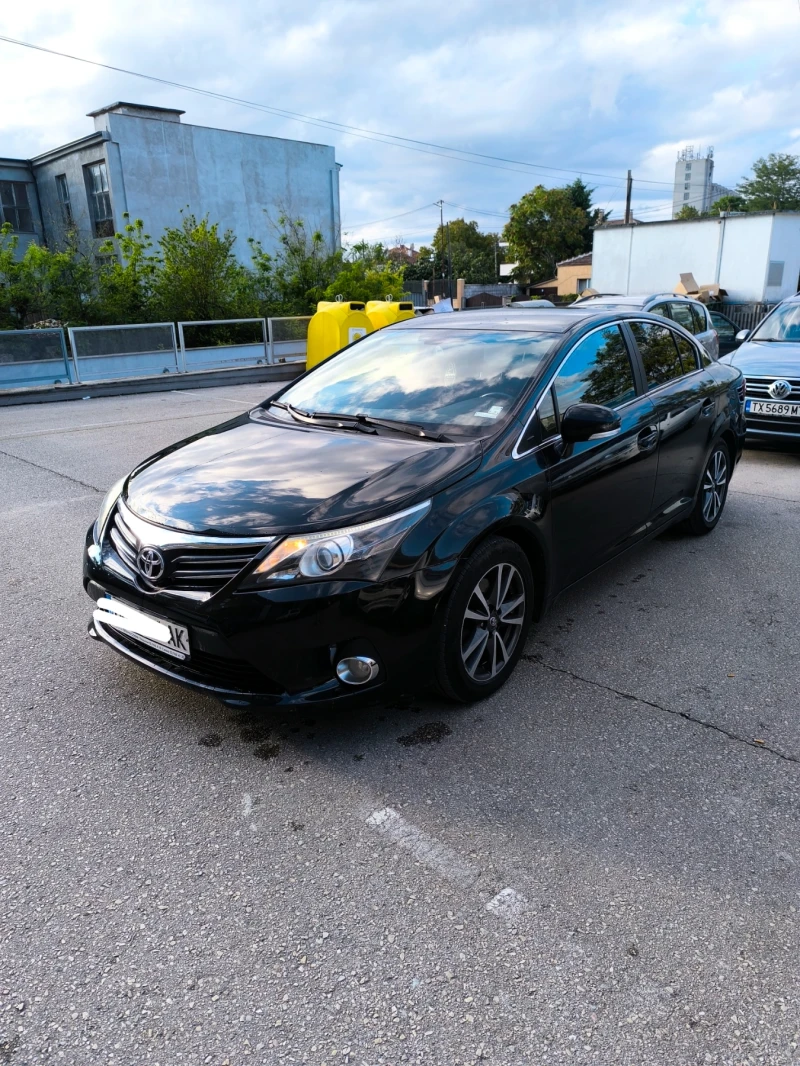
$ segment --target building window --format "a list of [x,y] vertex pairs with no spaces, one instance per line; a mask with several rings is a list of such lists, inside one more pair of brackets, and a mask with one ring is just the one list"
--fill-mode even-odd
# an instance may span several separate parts
[[685,183],[684,188],[685,190],[689,190],[690,189],[690,185],[689,183]]
[[114,236],[114,228],[107,171],[105,162],[98,162],[84,166],[84,174],[91,216],[93,223],[94,236],[100,238]]
[[683,197],[684,201],[685,201],[689,200],[690,194],[689,192],[685,192]]
[[72,227],[74,224],[69,191],[66,175],[62,174],[55,177],[57,197],[60,205],[63,223],[67,227]]
[[0,220],[10,224],[13,232],[34,233],[32,214],[29,203],[28,194],[28,184],[23,182],[2,181],[0,185]]
[[584,292],[589,286],[590,282],[590,278],[577,278],[577,292],[580,293]]
[[779,287],[783,284],[784,262],[778,261],[770,261],[768,269],[767,280],[767,287]]

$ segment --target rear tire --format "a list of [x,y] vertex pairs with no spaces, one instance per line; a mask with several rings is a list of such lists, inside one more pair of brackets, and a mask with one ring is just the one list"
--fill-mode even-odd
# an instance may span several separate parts
[[447,604],[440,633],[437,661],[437,681],[439,689],[449,698],[465,703],[484,699],[501,687],[512,673],[522,653],[533,610],[534,586],[531,567],[525,552],[514,542],[495,535],[482,543],[467,560],[456,579]]
[[706,535],[714,529],[720,520],[725,505],[731,473],[731,459],[727,445],[721,440],[715,443],[705,466],[693,511],[685,524],[686,530],[694,535]]

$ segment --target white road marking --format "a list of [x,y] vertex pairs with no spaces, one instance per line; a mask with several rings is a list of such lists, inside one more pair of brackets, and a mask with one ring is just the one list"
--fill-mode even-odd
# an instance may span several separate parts
[[383,808],[372,813],[366,820],[366,824],[381,833],[400,846],[408,850],[421,862],[435,871],[447,880],[463,888],[471,887],[479,878],[480,870],[460,857],[457,853],[407,821],[393,808]]
[[511,919],[516,918],[527,909],[527,899],[511,888],[505,887],[486,904],[486,909],[500,917]]
[[242,801],[242,818],[248,819],[252,813],[254,804],[251,794],[247,792],[243,794]]

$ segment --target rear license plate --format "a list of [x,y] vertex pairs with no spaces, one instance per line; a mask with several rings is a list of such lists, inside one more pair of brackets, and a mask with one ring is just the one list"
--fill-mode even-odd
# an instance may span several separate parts
[[185,660],[190,659],[190,646],[188,629],[169,620],[154,616],[141,611],[126,603],[108,596],[98,601],[93,615],[94,621],[131,635],[140,641],[178,659]]
[[764,415],[791,418],[800,418],[800,403],[792,403],[770,402],[752,400],[748,399],[745,404],[745,412],[749,414],[758,415]]

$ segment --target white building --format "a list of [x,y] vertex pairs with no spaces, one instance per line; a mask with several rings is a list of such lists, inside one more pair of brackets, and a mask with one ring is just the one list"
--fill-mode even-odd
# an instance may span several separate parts
[[721,196],[731,194],[732,190],[713,182],[714,160],[712,147],[707,148],[704,155],[702,149],[687,146],[679,152],[675,168],[673,199],[673,219],[684,206],[691,206],[701,213],[708,211]]
[[594,230],[591,286],[600,293],[641,294],[673,291],[683,273],[691,273],[700,285],[715,283],[727,290],[728,298],[737,302],[775,303],[798,291],[800,284],[800,212],[761,212],[686,220],[674,220],[626,225],[605,225]]

